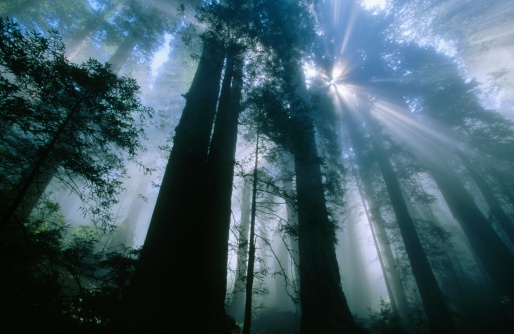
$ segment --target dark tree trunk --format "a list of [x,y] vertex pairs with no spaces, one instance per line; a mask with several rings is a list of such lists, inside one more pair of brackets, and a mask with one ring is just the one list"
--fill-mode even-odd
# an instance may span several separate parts
[[[296,231],[298,226],[298,217],[296,209],[291,201],[295,198],[295,194],[293,184],[292,175],[294,167],[294,163],[289,157],[285,157],[286,159],[285,168],[284,166],[282,170],[283,188],[286,198],[286,209],[287,225],[293,230],[291,231]],[[298,241],[297,236],[293,234],[294,235],[289,235],[288,239],[290,243],[290,251],[291,261],[293,266],[292,271],[296,280],[299,280],[299,258]]]
[[487,273],[498,290],[499,293],[514,297],[514,259],[512,254],[492,227],[490,223],[478,207],[468,192],[464,187],[457,176],[448,165],[442,156],[437,156],[432,159],[426,159],[425,163],[444,198],[454,217],[459,223],[476,255],[481,262]]
[[209,281],[211,298],[218,301],[217,305],[224,305],[226,293],[229,233],[231,218],[231,205],[236,148],[238,128],[238,120],[242,90],[242,57],[229,55],[227,61],[224,79],[208,157],[204,198],[205,208],[203,217],[205,233],[210,236],[205,246],[209,251],[208,260],[204,269],[210,273]]
[[297,191],[299,231],[300,283],[300,299],[302,312],[301,327],[301,334],[320,333],[339,333],[345,331],[352,332],[356,327],[347,304],[346,299],[342,291],[339,270],[334,248],[334,228],[328,220],[325,204],[319,161],[315,153],[314,134],[311,127],[309,131],[312,143],[308,148],[309,152],[295,154],[295,164]]
[[355,168],[352,163],[352,173],[356,182],[359,193],[366,217],[369,225],[378,259],[381,267],[382,273],[392,308],[395,313],[403,317],[400,313],[397,304],[396,299],[388,273],[386,265],[386,261],[383,257],[381,249],[379,245],[378,239],[373,224],[371,215],[368,208],[360,180],[358,178]]
[[472,164],[462,152],[456,151],[473,180],[480,190],[487,203],[492,214],[496,219],[510,241],[513,246],[514,244],[514,225],[511,220],[505,212],[498,201],[492,190],[484,178],[477,172]]
[[69,124],[75,116],[77,111],[75,110],[68,114],[46,146],[42,148],[32,166],[27,169],[26,175],[22,177],[22,181],[19,188],[5,208],[0,216],[0,234],[6,225],[15,221],[15,216],[19,214],[17,222],[23,222],[22,220],[29,216],[30,212],[37,203],[42,193],[41,189],[46,187],[55,173],[57,164],[51,157],[53,151],[58,143],[62,140],[61,138]]
[[53,178],[56,174],[58,169],[58,164],[55,163],[51,166],[44,166],[44,170],[40,171],[30,186],[24,199],[20,207],[21,209],[19,218],[22,222],[26,220],[30,215],[33,210],[36,206]]
[[194,77],[180,121],[175,130],[174,144],[171,152],[139,262],[131,285],[125,299],[125,306],[116,326],[132,330],[159,331],[165,329],[169,331],[199,333],[203,331],[222,332],[224,313],[217,300],[208,299],[211,295],[209,282],[210,276],[205,272],[206,263],[211,260],[211,250],[206,248],[209,238],[205,224],[198,212],[203,207],[198,207],[197,198],[203,190],[203,178],[206,168],[208,149],[220,87],[221,74],[223,63],[223,53],[217,44],[207,39],[204,44],[204,50]]
[[[430,331],[435,333],[446,332],[451,332],[453,327],[452,318],[445,303],[444,298],[432,271],[425,252],[423,249],[409,212],[397,177],[381,141],[379,139],[376,134],[377,130],[372,121],[369,111],[365,110],[363,115],[369,130],[370,140],[386,186],[402,237],[411,266],[413,274],[417,284],[425,311],[429,320]],[[348,126],[354,128],[355,124],[350,114],[348,118],[352,123]]]
[[[396,262],[391,247],[390,241],[384,226],[384,222],[381,216],[375,217],[380,214],[374,200],[370,195],[367,199],[371,201],[371,206],[370,211],[377,213],[374,216],[372,213],[372,226],[382,250],[387,273],[390,278],[390,282],[393,293],[399,314],[402,319],[407,319],[410,314],[410,307]],[[371,195],[371,190],[365,192]],[[364,186],[367,190],[369,185]]]
[[[404,289],[394,256],[391,249],[390,241],[384,226],[385,223],[381,215],[380,210],[374,196],[374,192],[371,180],[372,175],[371,171],[365,172],[363,167],[359,168],[358,176],[355,171],[355,167],[352,167],[365,208],[367,216],[379,256],[388,292],[391,297],[391,303],[399,315],[403,320],[407,319],[410,313],[409,303]],[[362,151],[364,148],[356,130],[356,124],[348,117],[347,127],[357,160],[362,167],[367,163],[363,158]],[[364,198],[369,202],[369,208],[366,206]]]
[[[297,133],[293,137],[293,151],[295,168],[298,211],[298,235],[300,266],[300,284],[301,322],[300,333],[304,334],[319,333],[328,333],[356,332],[358,329],[347,304],[346,298],[341,287],[341,280],[335,250],[335,233],[333,223],[329,221],[324,192],[320,163],[316,145],[313,121],[305,110],[306,105],[300,103],[293,106],[293,122]],[[304,79],[299,66],[293,63],[288,72],[297,77],[288,83],[304,99],[308,98]]]
[[514,207],[514,195],[510,187],[509,188],[509,183],[506,177],[499,171],[492,167],[489,171],[493,177],[494,177],[498,184],[504,196],[508,199],[511,206]]

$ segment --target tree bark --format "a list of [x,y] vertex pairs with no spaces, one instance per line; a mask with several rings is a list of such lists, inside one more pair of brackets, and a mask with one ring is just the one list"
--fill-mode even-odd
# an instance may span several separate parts
[[243,71],[241,55],[229,55],[227,60],[226,69],[210,146],[205,177],[205,190],[204,197],[205,209],[203,213],[204,226],[206,235],[210,235],[205,246],[209,251],[208,259],[205,270],[210,273],[209,286],[209,291],[212,295],[213,300],[218,300],[217,305],[224,305],[226,294],[229,233],[231,218],[231,206],[235,157],[238,129],[238,121],[242,91],[242,80]]
[[388,294],[392,309],[397,314],[401,316],[397,304],[396,299],[388,273],[386,266],[378,240],[368,208],[360,180],[358,178],[355,168],[352,163],[351,170],[357,185],[362,204],[364,209],[365,215],[369,225],[378,259],[381,267],[382,273]]
[[[425,252],[423,249],[409,212],[397,177],[381,141],[379,139],[376,134],[378,131],[374,125],[368,110],[366,110],[362,113],[368,127],[368,131],[373,149],[382,174],[384,179],[406,250],[411,266],[413,274],[417,284],[425,311],[429,320],[430,331],[434,333],[448,333],[452,332],[453,326],[452,318],[445,303],[444,298],[432,271]],[[354,125],[351,114],[348,118]]]
[[499,293],[514,297],[514,257],[476,204],[457,176],[446,162],[445,158],[439,155],[431,159],[425,159],[424,161],[450,209],[453,215],[460,225],[471,245],[473,250],[484,267]]
[[171,152],[143,248],[130,288],[125,298],[125,306],[115,324],[120,328],[156,331],[167,329],[180,332],[186,330],[192,333],[208,330],[222,332],[224,318],[223,305],[217,305],[216,301],[208,299],[211,295],[208,282],[210,272],[206,276],[205,267],[210,258],[210,249],[205,248],[211,236],[206,234],[205,222],[198,213],[197,198],[203,190],[203,178],[206,168],[208,149],[220,87],[220,82],[224,56],[220,46],[206,38],[202,55],[190,89],[186,96],[187,101],[178,125],[175,130],[174,144]]
[[[333,224],[329,221],[324,192],[320,163],[316,145],[313,121],[305,111],[306,104],[292,105],[293,111],[292,119],[298,132],[293,139],[293,151],[295,168],[298,211],[298,235],[300,266],[300,283],[301,321],[300,334],[325,333],[358,332],[357,327],[349,309],[346,298],[341,287],[341,280],[335,250],[335,233]],[[288,83],[302,99],[307,99],[307,90],[300,66],[291,62],[288,72],[293,75]]]
[[498,222],[503,230],[513,246],[514,244],[514,225],[499,203],[492,190],[484,178],[482,178],[465,155],[461,152],[457,150],[457,153],[473,180],[480,190],[485,200],[488,205],[491,212]]
[[[380,258],[387,289],[391,297],[391,301],[393,308],[395,308],[400,317],[404,320],[408,319],[410,313],[408,301],[390,244],[389,238],[385,229],[383,220],[378,206],[373,194],[375,193],[371,183],[371,172],[365,173],[363,168],[359,168],[359,173],[357,174],[354,167],[352,167],[366,211],[366,215],[369,221],[374,241]],[[366,163],[362,156],[362,151],[363,147],[356,131],[356,125],[352,119],[348,117],[347,127],[355,154],[357,159],[362,166]],[[365,204],[364,197],[369,202],[369,209]],[[359,177],[362,183],[359,183]]]

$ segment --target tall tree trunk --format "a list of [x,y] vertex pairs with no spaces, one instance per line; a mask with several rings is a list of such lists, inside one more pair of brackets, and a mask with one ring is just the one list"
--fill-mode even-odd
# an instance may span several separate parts
[[392,252],[391,245],[385,226],[385,222],[381,214],[379,205],[375,197],[376,192],[374,189],[371,181],[374,176],[370,168],[365,166],[370,162],[364,157],[365,143],[359,136],[356,125],[350,117],[347,117],[346,127],[356,160],[358,167],[358,173],[352,162],[352,171],[356,180],[358,188],[369,224],[382,268],[384,278],[393,309],[395,309],[401,319],[407,320],[410,314],[410,307],[397,265],[397,262]]
[[357,228],[358,220],[348,220],[345,225],[346,240],[347,260],[346,268],[351,268],[347,274],[343,271],[342,273],[343,281],[347,282],[346,287],[350,287],[346,290],[346,296],[353,313],[359,314],[363,316],[368,314],[368,309],[371,305],[370,287],[364,261],[364,258],[358,240]]
[[[387,188],[400,231],[411,266],[413,274],[417,284],[425,311],[429,320],[430,331],[436,333],[445,332],[451,332],[453,327],[452,318],[444,301],[444,298],[432,271],[425,252],[423,249],[406,204],[399,182],[383,145],[376,134],[378,130],[374,125],[368,110],[364,110],[363,115],[369,130],[368,131],[373,149]],[[348,118],[353,124],[348,125],[352,128],[355,128],[355,122],[349,113]]]
[[258,172],[257,168],[258,166],[259,144],[259,125],[257,125],[257,135],[255,153],[255,162],[253,174],[252,203],[250,229],[249,248],[247,272],[246,285],[245,312],[244,319],[243,334],[250,334],[252,315],[252,304],[253,286],[254,276],[256,245],[255,227],[256,211],[256,203]]
[[369,210],[371,213],[371,217],[372,225],[382,250],[387,272],[390,276],[391,288],[392,288],[399,314],[402,319],[407,319],[410,314],[410,308],[409,304],[395,258],[391,249],[391,243],[384,226],[385,224],[381,215],[380,210],[373,195],[373,191],[371,183],[365,176],[361,176],[366,196],[370,204]]
[[474,167],[465,155],[461,152],[457,150],[457,153],[471,177],[480,190],[488,205],[491,212],[496,219],[500,225],[513,246],[514,246],[514,225],[501,206],[489,185],[487,183],[485,179],[481,177]]
[[[335,233],[333,224],[329,221],[325,198],[319,157],[317,151],[313,121],[305,111],[306,104],[295,103],[292,107],[294,113],[292,118],[298,133],[294,135],[293,151],[295,167],[298,211],[298,235],[300,266],[300,283],[301,321],[300,334],[354,332],[358,330],[348,306],[346,298],[342,290],[340,273],[335,251]],[[288,73],[292,74],[289,84],[298,94],[303,99],[307,99],[307,91],[300,65],[291,63]]]
[[494,230],[488,220],[480,210],[468,192],[464,187],[457,176],[446,162],[445,158],[439,154],[430,159],[425,159],[424,161],[443,196],[454,217],[458,221],[468,240],[472,248],[488,274],[500,294],[505,294],[514,299],[514,257],[497,233]]
[[506,179],[502,173],[494,168],[490,168],[489,172],[491,173],[491,174],[496,180],[501,190],[504,195],[509,201],[511,206],[514,207],[514,195],[510,187],[509,186],[509,182],[506,182]]
[[243,187],[243,192],[241,206],[241,214],[239,227],[237,251],[237,260],[234,289],[229,309],[231,314],[237,321],[241,322],[244,316],[245,286],[247,271],[247,260],[249,239],[249,235],[248,237],[251,212],[251,191],[250,183],[245,180]]
[[[297,211],[291,201],[295,198],[295,193],[293,185],[293,174],[294,164],[292,160],[288,157],[286,157],[286,166],[282,169],[283,189],[286,196],[286,211],[287,223],[290,228],[294,231],[296,231],[298,226],[298,218]],[[295,280],[299,280],[299,259],[298,240],[296,235],[290,235],[289,237],[291,257],[292,267],[293,265],[292,273],[294,276]]]
[[111,65],[111,71],[117,74],[130,56],[133,50],[136,46],[140,38],[136,32],[132,30],[129,34],[118,47],[115,52],[108,61]]
[[243,65],[241,56],[229,54],[227,61],[225,74],[208,157],[207,170],[205,177],[205,190],[204,197],[205,209],[203,214],[205,233],[210,236],[205,246],[209,251],[209,260],[205,264],[205,270],[210,273],[209,282],[210,287],[209,293],[213,294],[211,298],[218,301],[217,305],[223,306],[225,301],[227,281],[227,270],[229,233],[231,218],[231,205],[236,148],[238,128],[238,119],[241,107]]
[[[26,218],[37,202],[41,193],[39,186],[39,178],[42,177],[43,184],[45,188],[51,178],[55,174],[57,162],[51,160],[51,154],[57,144],[61,141],[61,137],[64,133],[69,124],[75,116],[77,110],[75,109],[69,113],[53,135],[51,139],[40,151],[32,166],[27,169],[27,175],[23,177],[19,189],[10,203],[8,203],[0,216],[0,234],[8,223],[14,222],[15,215],[19,213],[21,219]],[[26,203],[30,207],[23,208]],[[33,195],[31,190],[35,192]],[[34,196],[38,197],[36,200]]]
[[275,282],[275,304],[278,309],[284,311],[292,311],[294,307],[289,291],[290,287],[291,269],[291,263],[290,254],[285,240],[279,236],[276,235],[273,249],[274,257],[274,273],[277,273],[274,278]]
[[358,178],[355,168],[351,162],[352,165],[351,168],[353,176],[356,182],[360,198],[364,209],[365,215],[369,225],[378,259],[381,267],[382,273],[388,294],[392,309],[395,313],[399,315],[403,318],[403,316],[399,311],[397,304],[396,299],[388,273],[386,266],[378,240],[373,224],[370,212],[369,212],[368,208],[360,180]]
[[164,329],[180,332],[186,330],[192,333],[205,331],[222,332],[224,314],[219,314],[220,308],[214,300],[209,300],[209,273],[205,273],[205,265],[210,259],[210,250],[205,248],[210,237],[198,211],[204,209],[197,206],[197,197],[203,191],[204,181],[201,177],[205,172],[209,144],[220,87],[220,82],[224,56],[220,46],[206,38],[202,55],[190,89],[186,96],[187,101],[178,125],[175,130],[174,143],[166,169],[139,262],[129,290],[125,298],[125,306],[117,321],[117,327],[150,331],[160,331]]
[[115,0],[108,3],[108,7],[104,9],[101,13],[98,13],[88,20],[84,28],[74,35],[66,45],[66,55],[69,60],[72,60],[78,53],[87,41],[101,26],[121,5],[121,3]]

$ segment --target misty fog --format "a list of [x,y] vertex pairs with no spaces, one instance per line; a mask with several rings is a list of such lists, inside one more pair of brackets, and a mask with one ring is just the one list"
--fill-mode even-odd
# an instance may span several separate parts
[[[224,325],[206,325],[227,315],[235,326],[232,333],[449,333],[511,333],[514,329],[514,67],[514,3],[502,0],[333,0],[303,1],[48,0],[11,0],[0,3],[1,18],[13,20],[22,30],[48,36],[50,30],[57,31],[66,48],[64,55],[71,64],[80,64],[91,58],[107,64],[114,74],[137,80],[140,103],[154,111],[141,125],[145,133],[135,159],[120,150],[124,165],[109,169],[103,177],[119,181],[119,193],[114,192],[109,206],[84,195],[91,183],[69,170],[67,164],[54,163],[31,195],[39,203],[25,215],[19,207],[17,225],[38,217],[41,202],[59,204],[56,214],[69,231],[60,240],[60,249],[69,249],[73,237],[90,230],[91,252],[118,252],[125,246],[138,251],[141,257],[115,295],[111,313],[98,306],[94,292],[101,287],[99,275],[113,269],[92,269],[90,275],[62,264],[58,270],[61,303],[55,310],[80,328],[120,328],[155,329],[170,323],[192,326],[183,333],[200,333],[207,327],[220,334]],[[8,213],[10,202],[26,174],[15,175],[8,162],[0,163],[2,210]],[[11,149],[13,131],[24,132],[24,125],[14,125],[4,112],[0,156]],[[236,106],[234,154],[230,155],[229,123],[220,111],[224,105]],[[53,322],[35,307],[26,316],[51,327]],[[14,291],[40,288],[12,285],[6,277],[0,289]],[[213,115],[205,117],[209,90],[215,97]],[[7,229],[2,228],[2,253],[11,248]],[[6,82],[15,76],[2,61],[0,74]],[[0,108],[8,110],[8,89],[2,88]],[[25,306],[22,301],[13,312],[23,319]],[[324,279],[335,281],[333,290],[316,290],[318,286],[330,286]],[[19,299],[15,293],[1,293],[6,302]],[[88,308],[69,300],[93,300]],[[223,196],[229,196],[229,203],[223,207]]]

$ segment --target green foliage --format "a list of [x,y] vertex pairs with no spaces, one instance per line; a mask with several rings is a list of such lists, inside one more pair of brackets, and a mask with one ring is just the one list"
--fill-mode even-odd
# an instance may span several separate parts
[[89,212],[103,224],[109,220],[109,207],[118,201],[116,197],[121,191],[121,179],[126,176],[125,163],[127,158],[135,161],[137,152],[143,150],[144,124],[145,119],[152,116],[153,111],[143,106],[137,96],[139,88],[134,79],[118,77],[109,70],[109,66],[92,59],[78,65],[69,62],[64,55],[65,48],[56,31],[50,31],[47,38],[35,32],[27,33],[22,31],[14,21],[7,19],[0,19],[0,119],[3,134],[0,138],[0,191],[3,197],[9,193],[9,199],[3,198],[3,206],[11,205],[11,198],[25,198],[29,186],[42,178],[55,176],[92,208]]
[[52,328],[54,331],[105,327],[109,322],[118,305],[121,294],[127,287],[139,254],[138,250],[123,248],[118,251],[106,252],[98,249],[98,240],[102,235],[87,226],[72,229],[59,213],[59,205],[44,198],[35,209],[27,222],[22,225],[9,225],[9,231],[0,238],[0,260],[2,267],[0,278],[0,300],[9,309],[1,313],[2,328],[32,329]]
[[399,334],[406,333],[401,326],[401,320],[399,316],[394,311],[390,303],[381,298],[380,303],[377,310],[370,308],[368,309],[369,313],[367,320],[362,318],[357,319],[361,326],[369,330],[369,334]]

